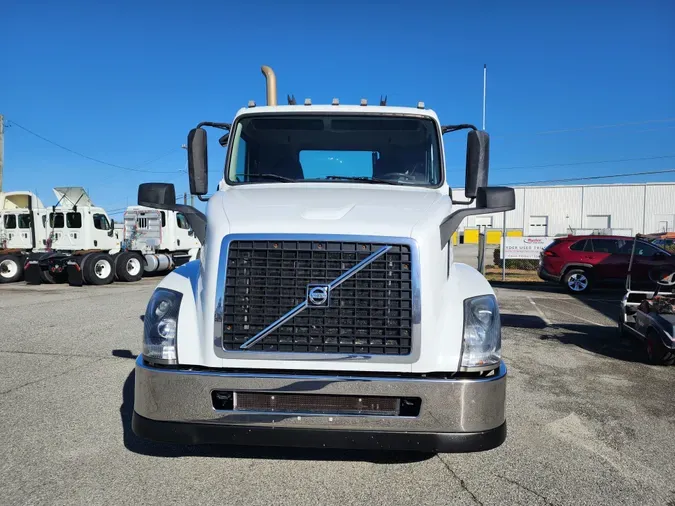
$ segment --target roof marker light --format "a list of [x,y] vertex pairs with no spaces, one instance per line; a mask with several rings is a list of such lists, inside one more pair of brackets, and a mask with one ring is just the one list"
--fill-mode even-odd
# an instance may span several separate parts
[[336,106],[339,105],[339,99],[337,98],[333,98],[332,103],[332,105]]
[[420,109],[424,109],[425,107],[425,106],[424,102],[421,101],[417,103],[417,108]]
[[256,104],[254,100],[250,100],[248,103],[248,107],[251,108],[257,107],[256,106]]
[[311,106],[312,104],[312,102],[310,98],[306,98],[304,102],[304,105],[307,106]]
[[360,105],[363,106],[367,106],[367,100],[366,98],[362,98],[360,102]]

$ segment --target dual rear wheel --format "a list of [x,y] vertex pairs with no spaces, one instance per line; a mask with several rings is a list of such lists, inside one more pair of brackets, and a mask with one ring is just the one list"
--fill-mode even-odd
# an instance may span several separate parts
[[105,253],[94,253],[84,258],[82,264],[82,272],[84,279],[88,284],[95,285],[103,285],[111,283],[116,276],[119,281],[132,282],[140,280],[143,274],[144,268],[144,260],[138,253],[132,252],[122,252],[115,258]]

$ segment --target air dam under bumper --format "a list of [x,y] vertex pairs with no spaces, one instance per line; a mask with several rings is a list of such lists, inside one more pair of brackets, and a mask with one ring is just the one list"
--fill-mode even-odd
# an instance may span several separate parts
[[[321,374],[284,374],[259,371],[248,373],[154,368],[138,357],[135,370],[135,395],[132,428],[138,436],[159,441],[189,444],[218,443],[229,444],[422,451],[427,452],[465,452],[489,450],[502,444],[506,437],[505,409],[506,367],[502,362],[495,374],[487,378],[465,379],[442,379],[356,376]],[[312,395],[416,397],[422,399],[418,416],[346,415],[218,410],[213,408],[212,391],[256,392]]]

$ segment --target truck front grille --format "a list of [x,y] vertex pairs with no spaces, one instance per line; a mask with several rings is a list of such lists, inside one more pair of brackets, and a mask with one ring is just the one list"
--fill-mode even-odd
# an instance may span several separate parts
[[[411,254],[409,245],[389,244],[391,249],[336,288],[331,291],[328,306],[307,308],[250,348],[249,352],[350,353],[381,355],[409,355],[412,347],[412,320],[413,298]],[[309,284],[327,285],[349,269],[387,244],[352,242],[265,240],[248,241],[236,240],[229,243],[224,298],[218,302],[216,321],[222,321],[223,349],[233,351],[306,299]]]

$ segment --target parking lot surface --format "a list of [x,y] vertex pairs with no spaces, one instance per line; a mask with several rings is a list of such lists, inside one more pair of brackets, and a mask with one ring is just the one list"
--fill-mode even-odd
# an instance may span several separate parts
[[620,294],[599,292],[581,300],[550,288],[497,288],[503,323],[503,354],[509,368],[507,409],[508,439],[500,448],[485,453],[426,456],[387,455],[369,452],[220,447],[187,447],[149,443],[134,437],[130,427],[133,399],[133,357],[139,353],[145,304],[158,279],[132,284],[119,283],[103,287],[27,286],[22,283],[0,287],[0,477],[0,504],[159,504],[174,503],[248,505],[397,505],[401,504],[460,505],[675,505],[675,392],[675,369],[645,365],[640,347],[616,337],[614,320]]

